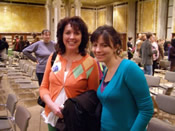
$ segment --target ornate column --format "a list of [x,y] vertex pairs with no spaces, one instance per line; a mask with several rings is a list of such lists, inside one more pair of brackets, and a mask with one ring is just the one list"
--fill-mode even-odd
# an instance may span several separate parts
[[107,13],[106,18],[106,24],[112,26],[113,24],[113,5],[110,5],[106,7],[106,15]]
[[57,42],[57,36],[56,38],[57,29],[57,25],[61,17],[61,4],[62,4],[61,0],[55,0],[53,1],[54,13],[54,23],[53,36],[54,41]]
[[168,6],[168,0],[159,0],[158,7],[158,20],[157,31],[157,35],[158,39],[165,39],[166,35],[166,23],[168,16],[167,18],[168,11],[167,13],[168,9],[167,10]]
[[80,0],[74,0],[74,4],[75,16],[81,16],[81,7],[82,5]]
[[130,0],[132,1],[128,1],[128,28],[127,35],[128,37],[132,37],[133,39],[134,42],[135,40],[135,15],[136,11],[135,7],[136,9],[135,4],[135,0]]
[[70,17],[71,15],[71,1],[69,0],[64,0],[65,4],[65,15],[66,17]]
[[51,0],[47,0],[46,3],[45,7],[46,9],[46,28],[50,30],[51,30],[51,8],[52,4],[51,6]]

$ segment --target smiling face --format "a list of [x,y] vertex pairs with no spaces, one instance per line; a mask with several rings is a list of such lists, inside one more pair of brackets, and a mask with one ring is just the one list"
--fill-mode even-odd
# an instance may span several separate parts
[[105,64],[109,63],[107,62],[110,61],[112,57],[116,57],[116,54],[113,52],[116,52],[116,50],[113,45],[111,41],[110,40],[110,45],[109,45],[106,43],[105,42],[102,35],[100,35],[97,41],[93,42],[92,46],[92,50],[95,56],[99,62],[104,62]]
[[78,49],[81,43],[82,37],[82,32],[81,34],[80,30],[76,30],[69,24],[67,24],[64,29],[63,36],[63,42],[65,46],[67,52],[68,51],[74,51],[78,52]]

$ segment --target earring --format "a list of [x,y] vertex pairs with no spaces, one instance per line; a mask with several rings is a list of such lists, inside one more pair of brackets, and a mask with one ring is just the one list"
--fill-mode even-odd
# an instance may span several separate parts
[[119,47],[116,51],[116,55],[119,56],[121,52],[121,49]]

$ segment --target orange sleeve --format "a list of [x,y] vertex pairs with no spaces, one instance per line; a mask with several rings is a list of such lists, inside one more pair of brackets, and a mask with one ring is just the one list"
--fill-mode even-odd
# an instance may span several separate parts
[[51,70],[51,61],[53,53],[49,56],[49,57],[47,62],[45,70],[43,79],[41,85],[39,89],[40,96],[41,98],[46,94],[50,95],[49,89],[49,85],[50,81],[49,83],[49,77]]
[[96,91],[99,85],[99,72],[97,63],[93,58],[94,66],[94,67],[88,79],[88,89],[91,90],[95,90]]

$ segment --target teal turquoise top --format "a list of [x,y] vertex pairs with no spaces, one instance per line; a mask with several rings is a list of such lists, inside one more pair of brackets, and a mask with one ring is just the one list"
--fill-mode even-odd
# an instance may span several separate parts
[[[153,114],[153,105],[152,100],[150,96],[149,90],[143,71],[133,62],[129,60],[123,59],[114,75],[108,84],[105,88],[103,92],[101,92],[101,83],[100,85],[97,91],[97,94],[102,104],[101,125],[101,131],[145,131],[148,123]],[[102,83],[103,82],[104,78],[103,77]],[[104,77],[106,74],[105,72]]]

